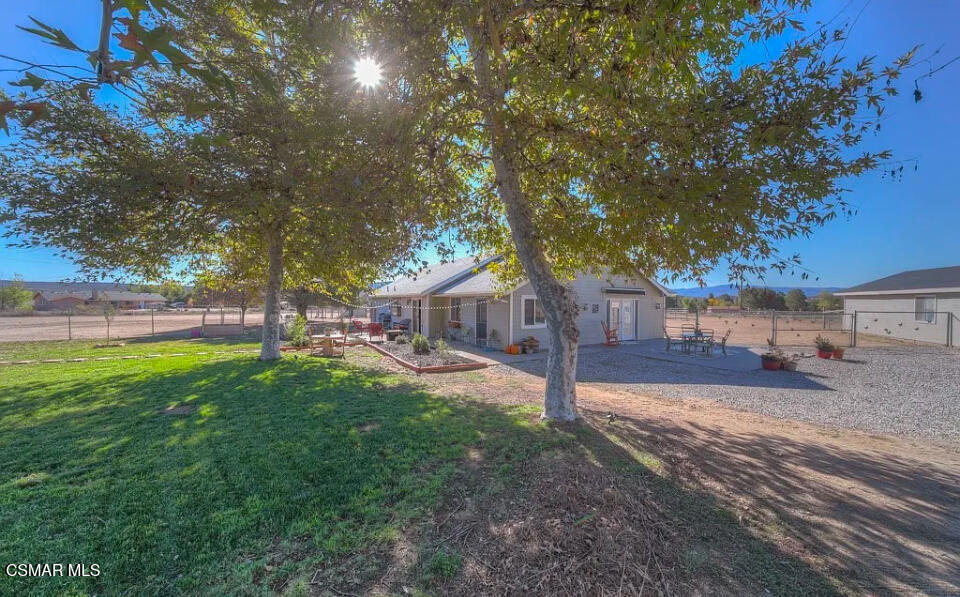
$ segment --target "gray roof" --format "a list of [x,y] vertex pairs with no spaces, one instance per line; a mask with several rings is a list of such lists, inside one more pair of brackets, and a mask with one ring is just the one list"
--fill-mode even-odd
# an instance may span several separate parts
[[453,296],[495,294],[496,281],[494,275],[487,267],[475,274],[442,289],[442,291],[436,293],[439,296]]
[[960,266],[907,271],[842,290],[836,294],[841,295],[867,293],[892,293],[916,291],[925,291],[948,290],[960,291]]
[[134,301],[157,302],[166,302],[166,298],[160,294],[150,293],[140,293],[125,291],[102,291],[97,294],[97,300],[118,301]]
[[71,299],[89,300],[91,296],[90,292],[59,292],[39,291],[34,294],[41,294],[44,300],[49,301],[47,302],[73,298]]
[[476,257],[470,256],[445,263],[432,264],[427,266],[411,276],[404,277],[385,285],[374,292],[374,296],[382,297],[403,296],[419,296],[433,293],[437,290],[468,276],[477,268],[481,268],[495,258],[480,259]]

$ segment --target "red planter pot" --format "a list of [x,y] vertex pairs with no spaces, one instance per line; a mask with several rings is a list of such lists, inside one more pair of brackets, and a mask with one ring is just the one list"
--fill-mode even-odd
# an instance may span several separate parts
[[831,351],[819,350],[818,348],[817,352],[817,356],[822,359],[829,359],[833,356],[833,352]]
[[778,370],[782,368],[782,362],[778,360],[768,359],[762,359],[762,364],[764,369],[771,370]]
[[844,349],[837,349],[839,350],[835,350],[831,353],[833,358],[838,360],[842,360],[844,355]]

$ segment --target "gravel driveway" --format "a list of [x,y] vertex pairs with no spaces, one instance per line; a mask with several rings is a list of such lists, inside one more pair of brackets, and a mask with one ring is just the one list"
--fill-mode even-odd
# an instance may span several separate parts
[[[625,390],[671,398],[706,398],[732,407],[775,417],[800,420],[830,426],[960,442],[960,351],[935,347],[892,347],[888,348],[848,348],[843,361],[802,358],[797,372],[755,370],[746,372],[730,371],[657,360],[616,351],[584,352],[579,359],[578,380]],[[541,360],[514,364],[514,368],[542,376],[545,362]]]

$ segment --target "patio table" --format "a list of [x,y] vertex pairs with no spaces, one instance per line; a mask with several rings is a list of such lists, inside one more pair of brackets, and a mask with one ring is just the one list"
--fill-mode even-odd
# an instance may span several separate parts
[[324,356],[336,356],[334,351],[335,341],[340,341],[341,345],[345,345],[346,340],[346,336],[342,335],[311,335],[311,343],[320,344],[321,352]]

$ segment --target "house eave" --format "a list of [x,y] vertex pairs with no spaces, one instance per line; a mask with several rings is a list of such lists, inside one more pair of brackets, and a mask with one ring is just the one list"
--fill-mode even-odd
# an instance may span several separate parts
[[884,290],[862,291],[843,291],[834,293],[835,296],[845,297],[862,296],[899,295],[927,294],[948,293],[960,293],[960,287],[942,287],[940,288],[922,288],[906,289]]

